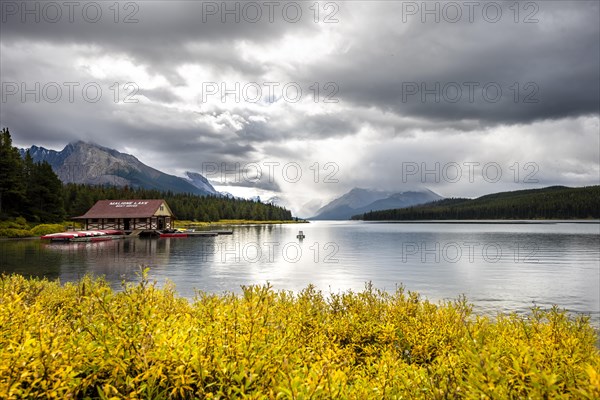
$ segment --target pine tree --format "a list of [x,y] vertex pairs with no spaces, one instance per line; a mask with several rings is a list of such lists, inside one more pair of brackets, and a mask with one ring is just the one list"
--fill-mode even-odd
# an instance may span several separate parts
[[8,128],[3,128],[0,134],[0,218],[20,215],[25,198],[25,188],[23,176],[23,163],[19,153],[18,149],[12,146],[12,140]]
[[[27,213],[28,219],[38,222],[59,222],[64,218],[65,214],[63,206],[62,195],[63,189],[62,184],[48,163],[44,162],[35,164],[31,163],[32,167],[27,184],[27,190],[28,208]],[[28,164],[27,157],[25,163]]]

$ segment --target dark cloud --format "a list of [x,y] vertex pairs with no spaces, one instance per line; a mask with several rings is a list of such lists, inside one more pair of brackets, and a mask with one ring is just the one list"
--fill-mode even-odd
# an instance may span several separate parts
[[269,142],[285,141],[301,139],[324,139],[334,137],[341,137],[353,134],[359,129],[359,123],[350,116],[339,113],[328,115],[306,115],[301,113],[297,117],[299,120],[294,123],[287,126],[275,126],[269,122],[257,121],[259,122],[250,121],[239,133],[240,138],[257,142],[271,141]]
[[166,103],[168,104],[178,102],[176,101],[181,101],[181,98],[179,97],[170,90],[165,88],[159,89],[142,89],[137,92],[142,96],[144,96],[153,102]]
[[[598,2],[552,2],[538,2],[537,23],[514,23],[511,4],[503,3],[503,17],[498,23],[489,23],[479,15],[472,24],[434,23],[430,16],[427,23],[422,23],[419,15],[409,18],[404,30],[397,33],[370,31],[352,41],[350,50],[318,66],[309,72],[318,76],[336,76],[341,101],[351,102],[362,107],[376,107],[403,115],[415,116],[433,120],[453,122],[465,119],[478,119],[485,125],[519,123],[549,118],[559,118],[596,113],[600,105],[598,91],[589,89],[599,87],[599,53],[598,40],[600,33]],[[373,8],[364,18],[374,21],[382,17],[383,10],[400,18],[404,2],[390,2]],[[365,23],[364,29],[372,29]]]
[[[61,2],[50,2],[59,6],[61,15],[58,19],[53,6],[44,11],[44,1],[21,2],[17,1],[3,6],[2,41],[6,43],[19,43],[23,46],[34,41],[56,45],[72,45],[95,46],[102,52],[126,54],[140,64],[149,65],[169,78],[171,84],[177,84],[180,79],[173,69],[184,63],[205,62],[221,67],[234,66],[244,73],[257,73],[261,71],[260,66],[239,62],[234,45],[236,41],[267,42],[278,39],[285,34],[305,34],[315,28],[309,16],[309,4],[301,4],[302,16],[297,22],[294,7],[288,7],[284,13],[284,3],[274,2],[277,6],[269,6],[267,2],[258,2],[262,13],[258,19],[253,7],[245,10],[244,2],[178,1],[147,1],[120,3],[116,8],[114,2],[103,1],[97,2],[86,1],[73,3],[72,9]],[[23,10],[35,10],[37,6],[38,12],[28,14]],[[227,10],[235,10],[236,5],[239,11],[227,14]],[[272,8],[272,19],[268,12]],[[210,46],[202,46],[208,42]]]
[[[302,2],[302,18],[290,23],[294,10],[282,11],[290,2],[278,2],[271,22],[264,2],[169,2],[149,1],[120,3],[116,23],[114,2],[99,2],[103,14],[97,23],[86,21],[81,12],[86,2],[78,3],[72,23],[66,9],[57,23],[48,22],[43,14],[38,24],[30,14],[23,23],[19,14],[13,15],[11,5],[42,8],[51,2],[18,2],[3,2],[0,29],[0,75],[2,86],[0,125],[9,127],[17,143],[24,146],[35,144],[60,149],[69,141],[84,140],[136,154],[142,161],[172,173],[202,170],[202,162],[224,162],[297,161],[309,166],[316,160],[338,161],[343,183],[311,190],[292,188],[300,193],[298,202],[309,202],[301,194],[337,193],[353,186],[394,186],[393,174],[399,159],[445,160],[448,152],[485,155],[488,159],[506,159],[525,148],[547,162],[545,180],[562,183],[570,176],[580,184],[590,177],[576,172],[598,170],[598,147],[589,132],[597,130],[600,101],[600,4],[596,1],[481,2],[470,21],[466,2],[427,2],[427,7],[440,9],[439,21],[430,13],[422,23],[424,2],[329,2],[336,7],[320,10],[316,24],[313,2]],[[297,102],[288,101],[279,93],[272,99],[264,95],[258,102],[234,101],[220,93],[203,102],[203,84],[211,82],[228,85],[269,82],[298,84],[303,90],[303,98]],[[30,94],[22,98],[21,84],[30,89],[36,85],[59,84],[64,94],[56,103]],[[103,91],[98,102],[82,99],[81,88],[86,84],[99,85]],[[291,189],[283,182],[255,182],[248,186],[277,192]],[[124,83],[137,84],[136,103],[125,103]],[[223,5],[240,8],[240,22],[229,13],[224,24],[220,18]],[[64,82],[77,82],[74,102],[67,99]],[[453,17],[449,4],[462,6],[462,18],[455,23],[447,20]],[[570,164],[561,163],[554,151],[569,148]],[[251,3],[261,5],[263,14],[256,23],[250,21],[254,16]],[[335,85],[334,104],[322,101],[332,93],[324,87],[328,83]],[[494,23],[495,4],[500,5],[502,17]],[[508,142],[485,142],[487,137],[503,137]],[[527,146],[519,141],[519,132],[527,132]],[[120,94],[115,101],[113,85],[119,82]],[[339,19],[338,23],[323,23],[327,16]],[[441,137],[448,137],[450,141],[440,146]],[[439,89],[422,97],[423,89],[434,90]],[[553,146],[548,146],[547,137],[552,136]],[[16,84],[20,93],[10,94]],[[492,3],[486,15],[481,10]],[[315,84],[320,90],[315,101]],[[202,11],[217,11],[204,16]],[[133,23],[123,22],[128,15]]]

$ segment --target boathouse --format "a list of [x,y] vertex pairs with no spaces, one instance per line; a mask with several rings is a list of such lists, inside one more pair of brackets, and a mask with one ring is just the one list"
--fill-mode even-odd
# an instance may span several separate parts
[[138,229],[159,230],[168,229],[172,229],[175,217],[165,200],[157,199],[150,200],[100,200],[82,216],[76,217],[74,219],[84,221],[86,230],[103,229],[119,229],[127,231],[132,231]]

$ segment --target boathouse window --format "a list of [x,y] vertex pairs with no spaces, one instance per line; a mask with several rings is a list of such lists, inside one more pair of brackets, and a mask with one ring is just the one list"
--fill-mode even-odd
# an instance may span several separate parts
[[164,207],[162,204],[160,207],[160,211],[164,211]]

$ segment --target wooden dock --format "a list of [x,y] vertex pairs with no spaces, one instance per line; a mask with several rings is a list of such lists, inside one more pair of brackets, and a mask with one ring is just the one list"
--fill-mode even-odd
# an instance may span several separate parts
[[224,230],[198,231],[183,231],[167,232],[163,232],[156,230],[150,230],[138,229],[131,232],[127,237],[140,237],[161,238],[171,237],[175,238],[180,237],[213,237],[221,235],[232,235],[234,231]]
[[215,233],[219,235],[232,235],[233,233],[233,231],[231,230],[215,230],[211,231],[208,231]]
[[160,231],[156,230],[141,229],[137,229],[130,232],[128,236],[129,237],[159,237],[161,233]]

